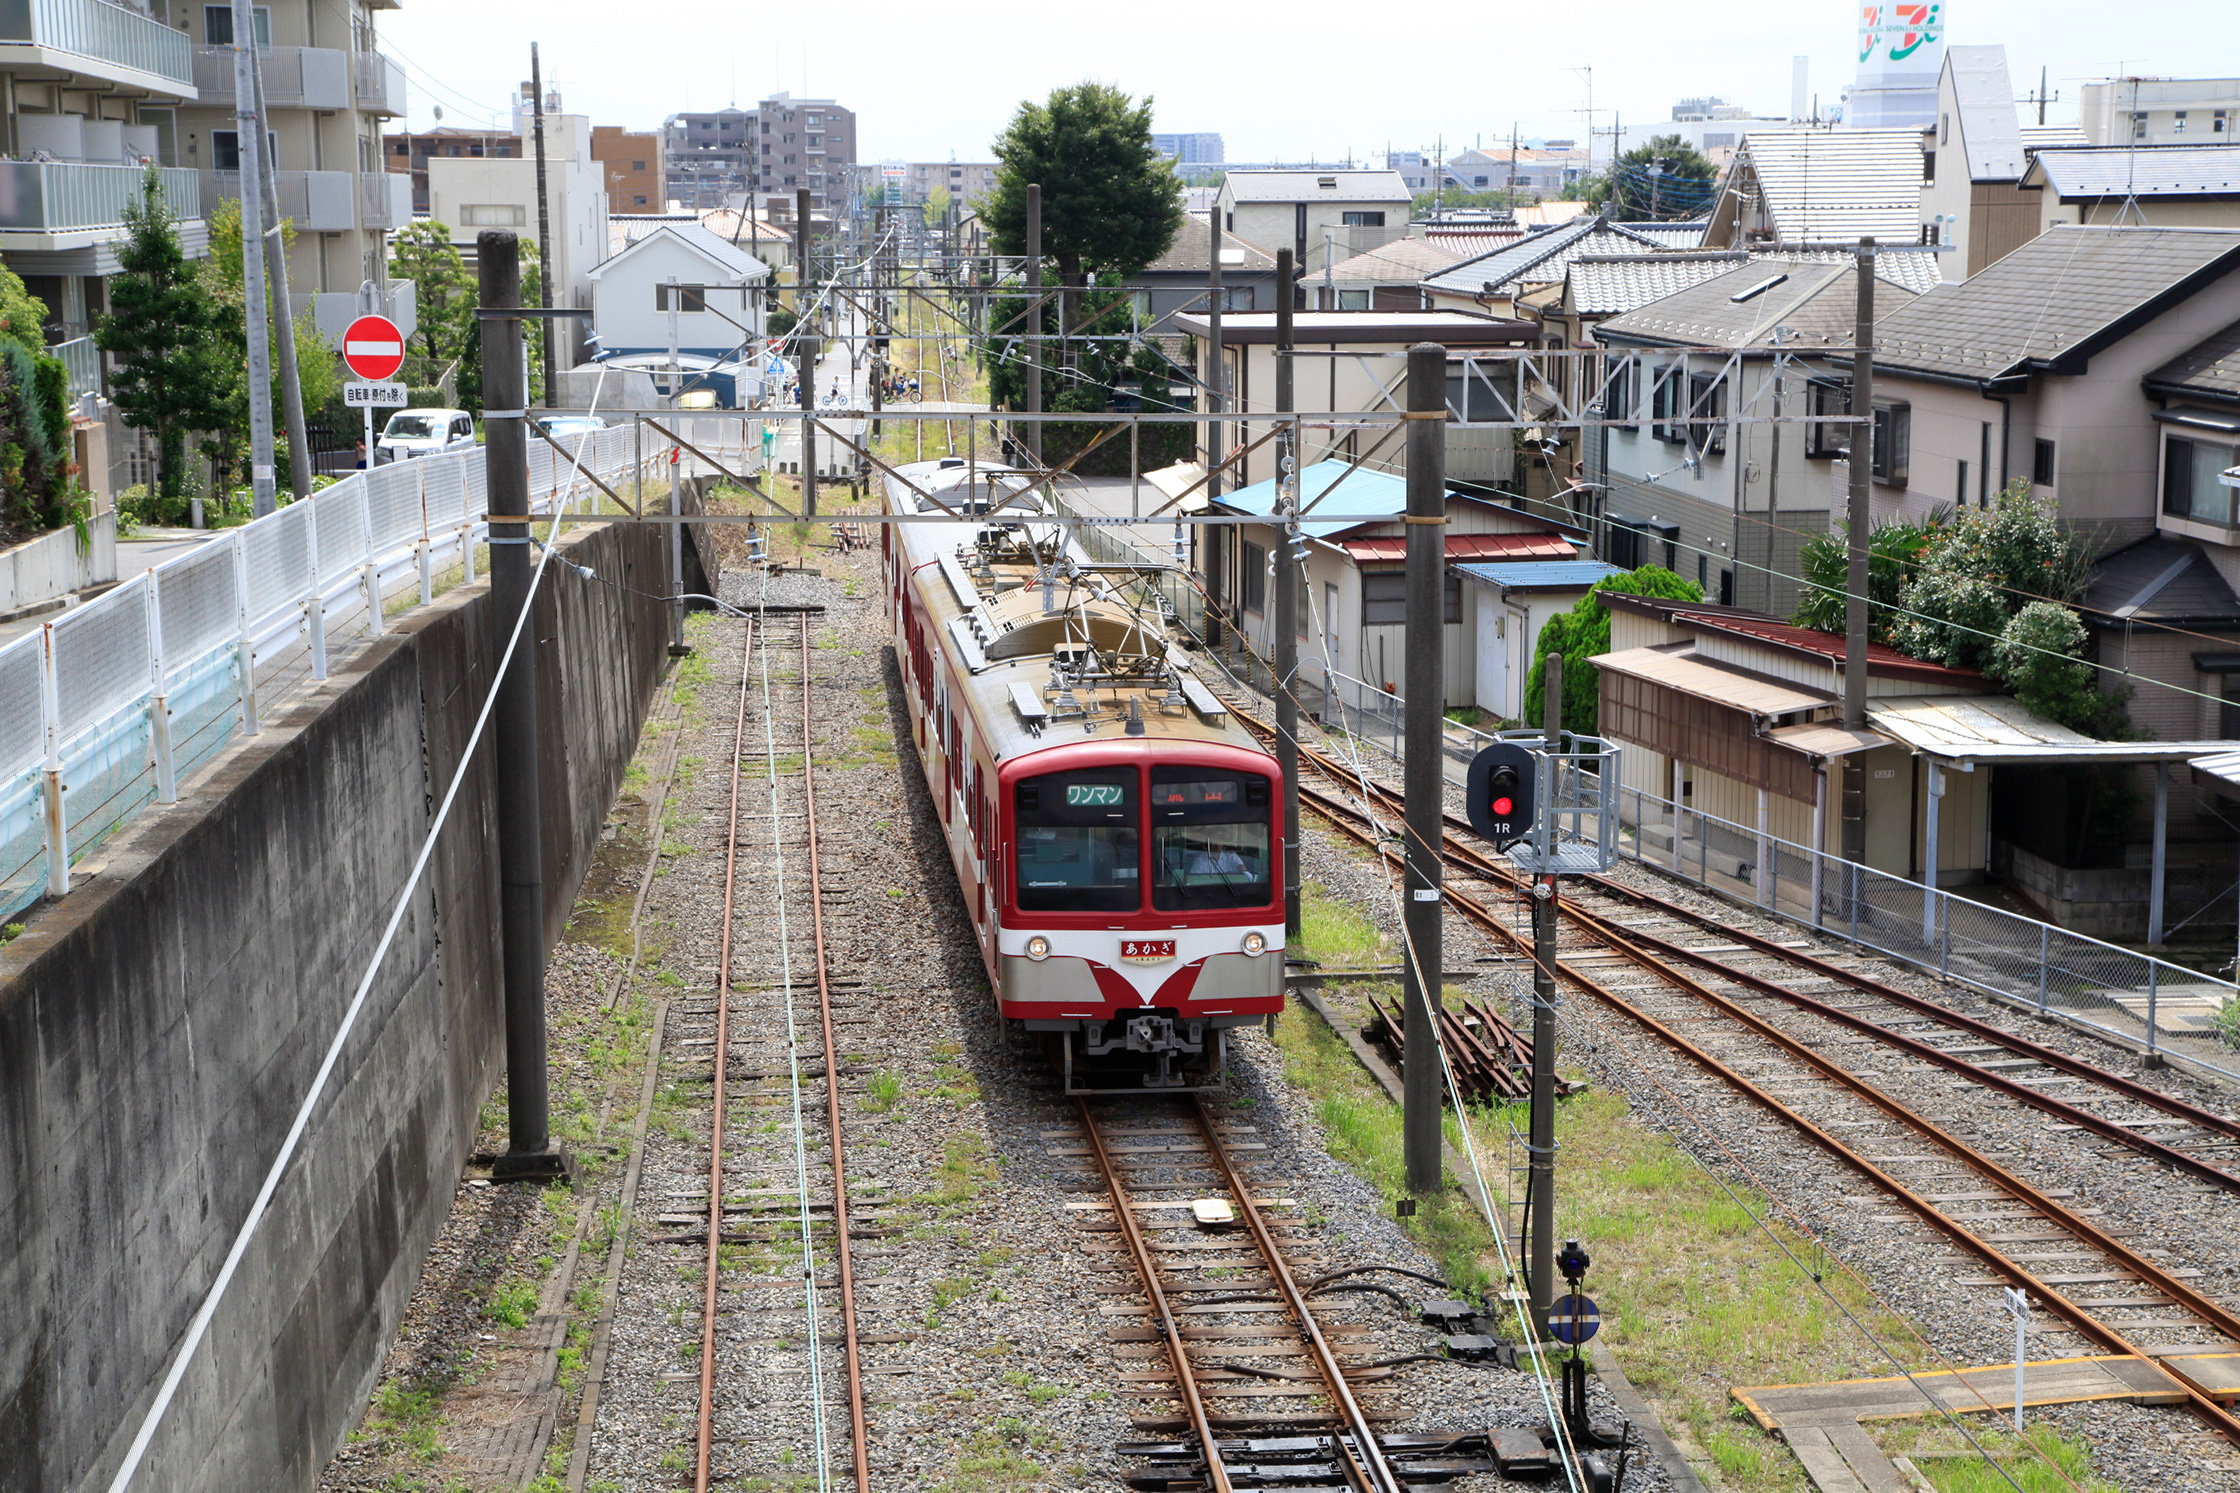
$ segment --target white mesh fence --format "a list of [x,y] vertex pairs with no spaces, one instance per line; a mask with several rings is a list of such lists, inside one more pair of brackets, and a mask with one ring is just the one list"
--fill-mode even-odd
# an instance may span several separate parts
[[[372,604],[427,587],[431,564],[453,567],[486,530],[487,473],[480,447],[360,471],[310,497],[215,538],[0,649],[0,918],[68,887],[68,866],[255,722],[258,689],[312,669],[303,636],[314,632],[332,649],[378,630]],[[539,440],[531,443],[531,507],[542,513],[561,503],[580,512],[602,496],[589,481],[570,480],[579,443],[583,468],[611,486],[637,483],[636,458],[665,483],[670,443],[620,426],[567,445],[565,458]],[[49,813],[48,795],[60,787],[65,813]],[[369,565],[377,594],[367,595]]]

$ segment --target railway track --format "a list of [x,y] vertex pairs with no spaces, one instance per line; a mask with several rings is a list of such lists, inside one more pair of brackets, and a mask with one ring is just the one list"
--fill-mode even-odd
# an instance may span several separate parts
[[[1861,1175],[1885,1196],[1980,1260],[1990,1273],[1977,1284],[2022,1288],[2099,1350],[2156,1362],[2197,1415],[2240,1444],[2240,1421],[2225,1407],[2235,1388],[2205,1356],[2240,1348],[2240,1313],[2189,1284],[2202,1271],[2164,1265],[2130,1237],[2102,1226],[2064,1190],[2039,1188],[1838,1058],[1848,1044],[1870,1044],[1878,1076],[1901,1064],[1925,1064],[2122,1145],[2113,1156],[2150,1158],[2217,1187],[2240,1186],[2218,1153],[2240,1136],[2240,1124],[1886,984],[1855,970],[1604,877],[1573,878],[1586,894],[1563,899],[1556,970],[1559,988],[1637,1026]],[[1532,958],[1530,940],[1502,912],[1522,891],[1521,879],[1452,821],[1443,841],[1448,907],[1524,959]],[[1401,852],[1357,802],[1362,786],[1345,763],[1302,745],[1301,762],[1321,783],[1301,785],[1301,802],[1346,836],[1396,862]],[[2025,1080],[2032,1074],[2089,1084],[2091,1095],[2056,1100]],[[1367,791],[1385,825],[1399,821],[1399,795],[1372,782]],[[1841,1003],[1793,988],[1816,982],[1846,996]],[[1673,935],[1686,928],[1720,941],[1692,946]]]
[[[1094,1105],[1077,1098],[1072,1127],[1048,1133],[1056,1148],[1089,1161],[1103,1185],[1109,1218],[1089,1222],[1102,1263],[1129,1282],[1142,1307],[1106,1307],[1121,1319],[1149,1323],[1115,1328],[1123,1392],[1136,1401],[1179,1405],[1181,1413],[1138,1413],[1138,1430],[1185,1433],[1187,1441],[1124,1445],[1119,1451],[1153,1463],[1131,1486],[1214,1490],[1270,1487],[1384,1493],[1494,1467],[1481,1434],[1393,1435],[1392,1380],[1419,1353],[1382,1356],[1374,1324],[1326,1319],[1312,1297],[1367,1289],[1398,1297],[1412,1273],[1380,1267],[1329,1272],[1282,1210],[1289,1201],[1266,1196],[1246,1155],[1264,1150],[1251,1125],[1216,1116],[1198,1096]],[[1433,1276],[1411,1276],[1445,1291]]]
[[[779,844],[786,816],[777,806],[776,700],[768,676],[768,651],[778,644],[768,623],[749,618],[744,624],[738,703],[733,735],[717,970],[719,974],[707,1040],[711,1046],[711,1113],[694,1478],[695,1493],[705,1493],[718,1475],[713,1463],[719,1382],[717,1330],[722,1304],[723,1247],[742,1238],[725,1216],[761,1207],[773,1198],[737,1199],[726,1185],[725,1148],[735,986],[734,944],[738,922],[739,852],[747,819],[741,806],[751,757],[759,757],[771,787],[771,835]],[[830,1149],[831,1251],[836,1262],[853,1484],[858,1493],[869,1493],[868,1440],[850,1232],[849,1202],[832,1009],[832,983],[826,953],[816,804],[810,623],[805,616],[796,621],[801,723],[800,768],[820,1067],[802,1070],[787,979],[788,1084],[797,1097],[802,1081],[822,1081]],[[826,1231],[813,1225],[805,1153],[793,1199],[807,1270],[812,1393],[822,1397],[822,1377],[816,1356],[820,1312],[815,1289],[816,1242]],[[763,736],[760,752],[750,751],[749,715],[758,640],[763,650]]]

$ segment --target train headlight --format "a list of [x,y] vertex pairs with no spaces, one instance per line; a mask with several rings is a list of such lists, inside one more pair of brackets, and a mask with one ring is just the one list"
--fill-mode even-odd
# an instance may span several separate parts
[[1025,945],[1025,953],[1030,960],[1039,961],[1046,960],[1052,950],[1048,937],[1037,935],[1030,938]]
[[1255,930],[1247,933],[1242,940],[1242,950],[1248,956],[1257,957],[1263,954],[1267,947],[1267,939],[1263,933]]

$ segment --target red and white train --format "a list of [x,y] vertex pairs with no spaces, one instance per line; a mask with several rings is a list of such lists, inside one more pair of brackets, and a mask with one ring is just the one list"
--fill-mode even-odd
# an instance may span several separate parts
[[1061,1064],[1068,1092],[1194,1086],[1219,1080],[1225,1029],[1261,1021],[1282,1009],[1284,938],[1277,765],[1172,649],[1157,609],[1136,604],[1125,568],[1094,566],[1044,514],[1023,472],[940,460],[907,466],[885,483],[891,513],[939,513],[924,494],[983,521],[882,524],[888,601],[915,740],[1001,1015],[1042,1036]]

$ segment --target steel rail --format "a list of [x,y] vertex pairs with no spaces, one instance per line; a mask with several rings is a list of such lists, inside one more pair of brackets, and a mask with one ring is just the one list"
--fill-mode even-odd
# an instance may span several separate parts
[[849,1203],[839,1095],[839,1061],[835,1044],[822,910],[811,718],[811,654],[807,619],[800,626],[800,639],[803,715],[803,767],[813,939],[832,1160],[837,1256],[856,1493],[870,1493],[866,1420],[849,1230]]
[[710,1484],[715,1361],[722,1227],[725,1090],[728,1049],[728,1007],[731,984],[734,908],[747,705],[756,627],[751,618],[746,621],[741,652],[741,673],[735,726],[715,997],[716,1019],[713,1060],[713,1094],[708,1191],[708,1214],[700,1350],[700,1379],[695,1458],[694,1493],[707,1493]]
[[1147,1241],[1143,1237],[1123,1180],[1086,1099],[1077,1097],[1076,1105],[1098,1167],[1103,1175],[1122,1235],[1152,1306],[1158,1331],[1166,1345],[1178,1387],[1191,1427],[1204,1449],[1211,1493],[1233,1493],[1233,1487],[1221,1457],[1218,1438],[1211,1422],[1171,1306],[1168,1301]]
[[1404,1486],[1385,1457],[1374,1430],[1348,1384],[1343,1367],[1319,1327],[1298,1284],[1275,1241],[1273,1232],[1222,1142],[1201,1095],[1192,1097],[1192,1112],[1211,1155],[1263,1257],[1287,1307],[1296,1320],[1312,1360],[1356,1445],[1350,1452],[1336,1436],[1331,1439],[1342,1472],[1361,1493],[1404,1493]]
[[[2047,1303],[2055,1313],[2108,1351],[2135,1357],[2167,1377],[2207,1423],[2240,1446],[2240,1421],[2198,1382],[2137,1346],[2078,1302],[2052,1287],[1869,1158],[1658,1018],[1626,1001],[1574,965],[1558,959],[1555,971],[1611,1010],[1631,1020],[1782,1119],[1846,1165],[1852,1167],[2007,1279]],[[2034,1186],[1855,1075],[1614,932],[1594,935],[1681,990],[1714,1006],[1839,1088],[1846,1089],[1980,1175],[2210,1326],[2240,1340],[2240,1316],[2197,1292]],[[1507,926],[1490,908],[1450,886],[1444,890],[1447,905],[1530,960],[1534,956],[1529,941]],[[1304,789],[1301,800],[1311,801],[1341,832],[1396,862],[1400,852],[1359,823],[1360,811]]]
[[[1589,874],[1581,879],[1602,893],[1684,919],[1700,928],[1745,943],[1756,951],[1931,1018],[2207,1132],[2240,1139],[2240,1121],[2207,1110],[2145,1084],[1805,952],[1792,949],[1605,876]],[[2240,1192],[2240,1175],[1997,1072],[1768,979],[1646,932],[1628,929],[1625,937],[1711,970],[1805,1011],[1943,1068],[2213,1185]],[[1485,879],[1522,887],[1519,875],[1477,848],[1475,832],[1462,819],[1448,813],[1442,855],[1448,863]],[[1342,763],[1304,744],[1300,754],[1326,776],[1354,791],[1361,785]],[[1400,795],[1371,779],[1367,789],[1379,803],[1397,814]],[[1315,797],[1328,813],[1356,814],[1352,806],[1302,787],[1302,797]],[[1567,900],[1560,910],[1577,920],[1594,915]],[[1239,714],[1246,726],[1272,736],[1272,729],[1252,716]]]

